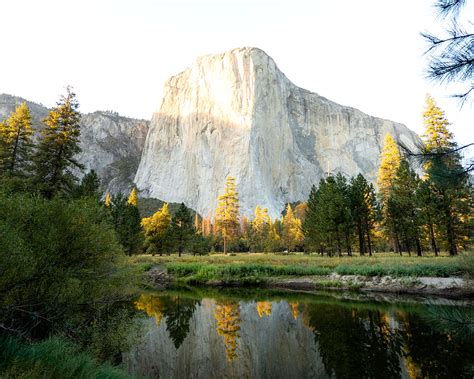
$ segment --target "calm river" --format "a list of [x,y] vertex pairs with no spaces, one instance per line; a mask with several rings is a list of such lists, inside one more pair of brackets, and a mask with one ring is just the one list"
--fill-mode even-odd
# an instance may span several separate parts
[[141,337],[131,351],[123,354],[125,363],[132,373],[151,378],[362,378],[472,378],[474,373],[473,303],[407,298],[392,300],[382,295],[377,299],[348,294],[307,294],[260,290],[188,289],[142,294],[134,306],[143,313],[141,324]]

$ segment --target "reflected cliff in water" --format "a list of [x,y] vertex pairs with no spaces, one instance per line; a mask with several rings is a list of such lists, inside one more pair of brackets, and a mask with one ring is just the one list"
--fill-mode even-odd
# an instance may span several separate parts
[[142,295],[135,303],[136,308],[145,313],[143,338],[138,346],[124,355],[124,360],[131,372],[153,378],[324,378],[367,378],[472,377],[474,349],[472,334],[473,305],[425,305],[418,302],[391,303],[346,298],[342,299],[331,296],[259,291],[237,291],[196,290],[192,291],[172,291]]

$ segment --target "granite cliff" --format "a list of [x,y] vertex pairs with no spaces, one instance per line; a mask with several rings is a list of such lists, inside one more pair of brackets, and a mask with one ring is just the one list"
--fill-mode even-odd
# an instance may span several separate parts
[[348,176],[362,173],[371,181],[375,183],[384,136],[389,133],[409,147],[414,145],[419,137],[402,124],[370,116],[356,109],[340,105],[316,94],[296,86],[280,71],[271,57],[258,48],[239,48],[221,54],[201,57],[189,68],[165,82],[163,99],[159,111],[153,115],[135,182],[144,195],[172,202],[183,202],[203,215],[213,211],[227,175],[236,177],[242,214],[251,215],[257,204],[267,207],[271,216],[278,216],[286,203],[307,199],[311,186],[318,183],[328,170],[333,173],[340,172]]

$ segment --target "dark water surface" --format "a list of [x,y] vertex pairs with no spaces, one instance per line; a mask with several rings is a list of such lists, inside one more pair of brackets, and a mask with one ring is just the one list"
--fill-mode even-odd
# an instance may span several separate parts
[[473,303],[407,298],[394,300],[384,298],[380,300],[348,294],[307,294],[258,290],[220,290],[188,289],[144,294],[135,302],[136,308],[144,312],[142,337],[135,348],[123,355],[130,372],[153,378],[396,378],[472,378],[474,373]]

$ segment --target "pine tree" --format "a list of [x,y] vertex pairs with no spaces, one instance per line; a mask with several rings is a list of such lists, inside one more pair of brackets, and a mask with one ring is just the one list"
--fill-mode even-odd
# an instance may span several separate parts
[[414,241],[418,257],[422,255],[421,243],[420,239],[421,233],[419,209],[419,205],[417,201],[417,193],[419,185],[419,179],[414,171],[410,169],[409,164],[404,158],[398,168],[392,184],[392,188],[388,205],[388,212],[391,219],[396,220],[397,228],[400,232],[400,242],[411,256],[411,250],[412,244]]
[[181,257],[182,252],[189,247],[192,241],[195,231],[193,224],[192,216],[189,208],[185,206],[182,202],[175,215],[172,219],[171,230],[173,242],[177,247],[179,256]]
[[469,176],[463,168],[461,162],[461,157],[454,151],[456,146],[452,135],[448,129],[449,123],[444,116],[442,110],[437,107],[432,98],[427,97],[427,106],[424,115],[426,130],[423,136],[423,141],[425,148],[424,153],[431,157],[425,165],[426,180],[430,183],[429,187],[434,195],[433,201],[438,210],[438,220],[440,228],[447,241],[447,247],[450,255],[456,255],[458,251],[458,246],[462,245],[464,240],[469,234],[469,216],[472,212],[472,191],[469,181]]
[[69,193],[74,189],[77,179],[73,171],[84,167],[74,158],[81,150],[79,146],[80,126],[80,114],[78,110],[79,105],[76,96],[68,86],[66,96],[62,96],[56,107],[50,111],[44,122],[46,126],[42,131],[37,151],[34,158],[35,174],[35,181],[40,191],[47,198],[51,198],[56,194],[64,192]]
[[432,185],[428,180],[420,181],[416,196],[420,207],[420,217],[422,224],[424,224],[427,230],[429,245],[433,253],[437,256],[439,255],[439,245],[437,241],[438,229],[439,229],[438,224],[440,219],[439,214],[439,205]]
[[[82,179],[80,184],[74,191],[74,197],[78,198],[82,198],[86,197],[93,198],[99,200],[102,195],[100,188],[100,179],[95,171],[91,170],[90,172],[85,175]],[[109,202],[110,200],[110,194],[109,196]]]
[[138,253],[141,251],[143,244],[143,231],[141,223],[141,219],[139,211],[137,207],[128,203],[126,198],[119,194],[120,195],[115,196],[111,202],[112,206],[110,208],[114,226],[119,240],[127,254],[130,255]]
[[138,198],[137,191],[136,187],[133,187],[129,195],[127,202],[127,204],[137,207],[138,205]]
[[238,234],[239,224],[239,209],[238,194],[236,190],[235,181],[234,177],[228,176],[226,179],[225,189],[223,194],[218,197],[218,205],[215,212],[215,223],[216,231],[223,237],[224,245],[224,254],[227,254],[227,244],[229,240],[233,238]]
[[390,134],[386,134],[384,142],[384,146],[381,155],[381,159],[377,182],[382,213],[382,222],[384,233],[392,242],[393,247],[397,253],[400,249],[399,236],[399,232],[397,228],[396,220],[390,217],[388,204],[390,200],[391,192],[393,187],[393,183],[396,173],[401,161],[401,156],[398,148],[393,138]]
[[364,255],[367,251],[372,256],[372,236],[376,215],[377,204],[376,203],[375,191],[371,183],[370,185],[361,173],[351,179],[350,188],[350,207],[353,217],[352,219],[356,227],[359,244],[359,249],[360,255]]
[[6,174],[10,176],[23,177],[29,172],[29,165],[33,150],[32,136],[34,133],[32,126],[31,115],[27,104],[24,102],[16,108],[14,112],[3,122],[0,123],[0,176]]

